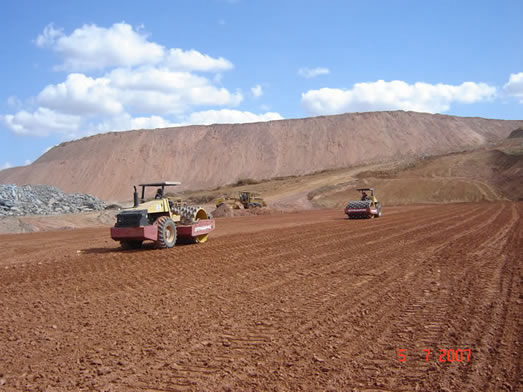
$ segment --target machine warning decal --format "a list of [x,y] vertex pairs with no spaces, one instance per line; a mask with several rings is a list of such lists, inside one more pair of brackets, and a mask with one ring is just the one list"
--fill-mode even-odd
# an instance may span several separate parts
[[206,230],[210,230],[212,229],[212,225],[205,225],[207,226],[202,226],[196,227],[194,228],[194,232],[197,232]]

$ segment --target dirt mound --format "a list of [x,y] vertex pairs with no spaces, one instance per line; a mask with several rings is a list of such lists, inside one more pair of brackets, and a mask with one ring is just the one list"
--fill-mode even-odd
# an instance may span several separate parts
[[221,205],[211,212],[212,216],[216,218],[223,217],[230,217],[234,216],[234,210],[229,206],[225,204],[221,204]]
[[490,142],[506,138],[512,130],[521,125],[521,121],[492,120],[398,111],[390,112],[357,113],[247,124],[227,124],[111,133],[93,136],[54,147],[29,166],[6,169],[0,172],[0,182],[55,185],[67,192],[81,192],[93,194],[105,200],[129,200],[133,184],[145,181],[178,180],[188,189],[209,189],[247,179],[254,181],[283,176],[299,176],[318,171],[408,158],[416,156],[440,154],[468,148],[476,148]]
[[164,250],[123,251],[108,236],[108,228],[1,236],[0,263],[3,278],[0,287],[0,365],[3,390],[12,391],[360,391],[518,391],[521,374],[521,312],[520,295],[521,215],[523,204],[499,202],[389,208],[381,219],[348,221],[336,210],[309,211],[293,214],[223,218],[206,244]]

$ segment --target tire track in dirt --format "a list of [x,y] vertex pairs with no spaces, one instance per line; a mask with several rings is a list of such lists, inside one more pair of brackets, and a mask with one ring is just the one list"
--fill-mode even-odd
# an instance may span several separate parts
[[[391,348],[388,359],[382,358],[372,365],[369,370],[374,370],[378,367],[388,363],[395,372],[389,372],[389,378],[382,376],[382,380],[376,381],[377,386],[386,385],[394,390],[419,388],[423,390],[431,385],[437,384],[443,388],[448,387],[452,390],[457,386],[440,380],[446,380],[441,375],[448,371],[454,373],[452,379],[456,378],[460,372],[468,370],[465,364],[457,364],[445,367],[436,362],[425,363],[424,348],[431,349],[432,357],[439,352],[437,347],[448,349],[470,348],[470,344],[464,344],[468,347],[457,346],[455,337],[463,333],[463,328],[455,330],[450,337],[445,335],[447,328],[447,321],[452,318],[452,311],[448,308],[448,304],[456,294],[455,286],[460,287],[458,283],[469,283],[464,279],[471,267],[466,263],[459,263],[469,267],[464,269],[459,273],[454,269],[452,275],[444,279],[445,284],[440,287],[440,282],[434,282],[437,286],[424,285],[431,289],[412,297],[420,299],[408,305],[402,313],[405,315],[399,325],[389,335],[385,337],[385,341],[398,337],[404,342],[399,345],[408,351],[417,353],[417,363],[406,366],[391,363],[390,358],[399,347]],[[482,245],[480,233],[489,237],[485,230],[485,225],[462,236],[462,240],[468,237],[476,237],[477,241],[468,243],[470,250]],[[446,249],[440,249],[432,258],[437,262],[445,259],[443,253],[453,247],[452,241]],[[438,382],[424,382],[431,374],[438,375]],[[492,223],[498,220],[504,221],[506,217],[501,212]],[[402,378],[397,373],[403,373]],[[472,253],[464,251],[465,254]],[[413,336],[417,337],[413,341]],[[476,390],[484,390],[480,388]]]
[[[460,295],[470,300],[456,304],[466,308],[462,311],[469,314],[470,325],[460,339],[474,347],[473,352],[475,360],[467,374],[468,385],[477,390],[486,391],[495,391],[506,390],[511,383],[517,384],[519,372],[517,366],[519,359],[517,345],[513,344],[518,340],[513,336],[518,324],[517,311],[519,296],[519,283],[520,273],[518,263],[518,255],[514,250],[520,248],[517,237],[520,232],[519,214],[514,204],[510,209],[511,216],[507,218],[496,234],[489,236],[470,256],[481,262],[475,269],[468,268],[465,278],[467,291]],[[453,374],[444,375],[444,379],[450,385]],[[498,361],[497,356],[504,356],[505,361]],[[489,351],[483,348],[490,347]],[[510,312],[511,307],[515,312]]]
[[[237,347],[234,345],[234,341],[233,342],[232,347],[235,349],[249,349],[252,347]],[[232,336],[228,335],[227,334],[226,338],[229,338],[229,340],[234,340],[234,339]],[[241,338],[236,339],[241,342],[242,342],[245,340]],[[267,341],[267,336],[263,336],[263,340],[266,341]],[[332,297],[332,296],[328,291],[327,296],[328,297]],[[239,335],[241,335],[241,332],[238,332]],[[320,299],[320,303],[322,302]]]
[[[315,390],[356,388],[361,391],[392,390],[456,390],[471,385],[470,390],[514,390],[517,385],[520,326],[518,315],[519,299],[520,205],[500,203],[400,208],[378,220],[354,221],[326,218],[315,225],[297,213],[295,217],[301,224],[280,230],[262,228],[246,237],[230,234],[215,237],[202,247],[183,246],[171,251],[121,252],[94,230],[88,248],[82,246],[81,233],[59,232],[54,242],[58,248],[39,260],[20,257],[21,264],[0,270],[0,351],[6,355],[0,364],[10,390],[96,390],[129,391],[237,390]],[[451,346],[475,344],[474,363],[443,367],[422,362],[401,365],[396,359],[396,349],[401,345],[411,349],[429,342]],[[470,327],[464,330],[460,322],[467,317]],[[28,255],[41,255],[33,249]],[[70,249],[83,249],[78,255]],[[467,282],[463,287],[453,283]]]
[[[383,313],[378,310],[379,311],[374,314],[378,314],[382,315]],[[350,336],[346,336],[345,338],[346,340],[350,340]],[[356,333],[360,334],[362,332],[360,331],[356,331]],[[337,305],[333,305],[334,309],[336,306]],[[350,312],[350,309],[347,309],[348,312]],[[382,291],[381,294],[382,295],[383,295]],[[368,295],[367,298],[368,300]],[[374,329],[376,329],[375,327]]]

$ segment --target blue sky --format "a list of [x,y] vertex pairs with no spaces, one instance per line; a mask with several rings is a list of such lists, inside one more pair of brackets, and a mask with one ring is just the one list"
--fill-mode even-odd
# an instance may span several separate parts
[[523,120],[523,1],[322,1],[221,0],[149,1],[49,1],[4,0],[0,6],[1,87],[0,94],[0,168],[29,164],[49,148],[64,141],[102,132],[192,124],[259,121],[349,112],[399,109],[467,116]]

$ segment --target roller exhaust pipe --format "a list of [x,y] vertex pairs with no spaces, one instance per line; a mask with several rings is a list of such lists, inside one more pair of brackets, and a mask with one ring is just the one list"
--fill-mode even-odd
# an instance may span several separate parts
[[134,191],[133,195],[134,201],[134,207],[138,207],[139,203],[139,199],[137,189],[135,185],[134,187]]

